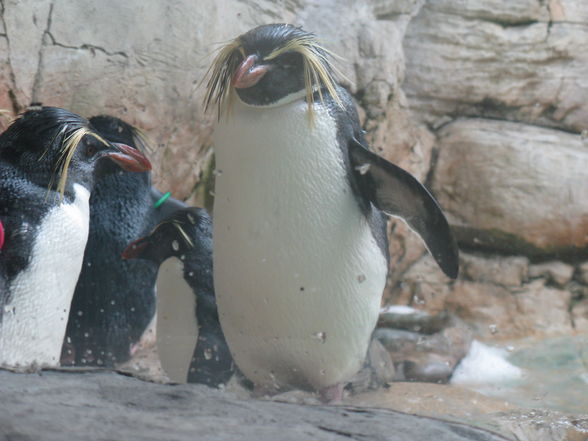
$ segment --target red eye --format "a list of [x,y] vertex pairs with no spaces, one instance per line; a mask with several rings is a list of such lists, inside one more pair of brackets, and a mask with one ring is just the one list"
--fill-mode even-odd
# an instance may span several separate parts
[[98,150],[95,144],[93,143],[88,143],[86,147],[85,153],[87,157],[91,157],[95,155],[96,154]]

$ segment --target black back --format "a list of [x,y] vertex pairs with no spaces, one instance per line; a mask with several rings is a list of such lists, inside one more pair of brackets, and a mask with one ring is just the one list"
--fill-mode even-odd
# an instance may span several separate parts
[[[130,357],[132,348],[139,340],[155,313],[155,294],[154,290],[158,267],[150,261],[128,261],[121,259],[121,253],[129,242],[145,234],[171,210],[184,205],[171,197],[160,208],[154,208],[154,196],[158,192],[152,189],[149,172],[137,173],[127,173],[113,170],[111,174],[106,175],[97,181],[90,199],[90,229],[82,269],[72,302],[62,355],[62,364],[113,366],[117,362],[123,362]],[[91,123],[100,134],[112,142],[122,142],[133,147],[140,146],[135,129],[121,120],[107,115],[90,118]]]

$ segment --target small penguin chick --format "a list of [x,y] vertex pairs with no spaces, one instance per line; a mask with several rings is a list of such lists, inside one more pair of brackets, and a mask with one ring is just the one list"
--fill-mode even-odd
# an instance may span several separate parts
[[0,220],[5,230],[4,244],[0,253],[0,307],[0,365],[12,366],[37,365],[57,365],[74,287],[79,274],[88,234],[89,218],[88,200],[96,180],[105,170],[106,158],[128,171],[144,171],[152,168],[146,157],[127,145],[108,142],[92,129],[87,120],[66,110],[52,107],[41,107],[26,112],[13,122],[0,137]]
[[[187,371],[187,381],[193,383],[201,383],[216,387],[227,382],[234,371],[233,361],[220,326],[212,278],[212,224],[209,216],[203,208],[189,207],[175,212],[156,226],[150,234],[131,243],[123,253],[125,259],[148,259],[159,265],[171,257],[179,259],[183,266],[181,274],[173,275],[178,279],[182,279],[190,286],[192,303],[196,308],[195,318],[193,308],[186,318],[194,323],[196,318],[198,330],[198,335],[193,352],[188,353],[190,365]],[[158,292],[158,327],[157,338],[160,357],[164,370],[169,366],[168,370],[174,369],[175,358],[180,357],[181,345],[174,346],[174,338],[181,339],[185,337],[186,331],[177,330],[182,326],[180,317],[186,316],[180,299],[174,300],[175,292]],[[173,329],[160,331],[165,324],[168,315],[171,319]],[[180,369],[180,380],[186,381],[184,370]],[[166,338],[165,333],[175,336]]]

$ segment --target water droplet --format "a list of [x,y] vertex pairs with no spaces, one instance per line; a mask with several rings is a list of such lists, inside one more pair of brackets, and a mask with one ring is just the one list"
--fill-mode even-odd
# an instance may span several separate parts
[[584,141],[588,140],[588,129],[585,129],[581,131],[580,136],[581,140]]
[[104,313],[104,309],[102,307],[99,311],[100,313]]
[[171,246],[172,244],[172,249],[175,251],[179,251],[179,242],[177,240],[173,240]]
[[326,339],[326,332],[321,331],[316,333],[312,334],[313,338],[318,339],[321,343],[325,343]]
[[184,261],[185,259],[186,258],[184,254],[183,253],[180,257],[180,260]]
[[326,369],[321,369],[320,371],[320,375],[324,375],[322,376],[326,375]]
[[77,310],[77,315],[80,316],[84,315],[83,314],[83,311],[79,310],[78,312]]
[[135,312],[135,307],[131,307],[130,310],[131,312]]
[[190,271],[188,274],[189,277],[193,277],[194,276],[194,272]]
[[196,220],[195,219],[191,214],[187,214],[188,220],[189,220],[191,224],[195,225],[196,224]]
[[496,334],[498,332],[498,328],[496,324],[490,324],[488,327],[492,335]]
[[359,166],[356,166],[355,168],[361,175],[365,175],[369,170],[370,168],[370,164],[368,163],[366,163]]
[[117,304],[116,303],[116,301],[115,300],[111,300],[110,304],[113,305]]
[[85,332],[87,333],[82,334],[84,335],[84,338],[88,338],[89,337],[89,333]]
[[213,175],[216,176],[221,176],[223,172],[221,171],[223,170],[218,169],[214,169],[213,171]]
[[92,263],[91,262],[87,262],[87,266],[90,267],[92,266]]
[[366,276],[362,274],[358,276],[357,279],[359,283],[363,283],[366,279]]
[[210,348],[206,348],[204,351],[204,357],[206,360],[210,360],[212,357],[212,350]]

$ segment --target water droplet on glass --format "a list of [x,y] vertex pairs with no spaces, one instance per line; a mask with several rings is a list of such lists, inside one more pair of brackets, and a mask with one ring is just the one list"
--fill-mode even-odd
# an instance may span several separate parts
[[78,312],[77,310],[77,315],[80,316],[84,315],[83,314],[83,311],[79,310]]
[[177,240],[173,240],[171,246],[172,244],[172,248],[174,251],[178,251],[179,249],[179,244]]
[[368,163],[366,163],[356,167],[355,168],[361,175],[365,175],[369,170],[370,168],[370,164]]
[[322,376],[326,375],[326,369],[321,369],[320,371],[320,375],[324,375]]
[[186,258],[184,254],[183,253],[180,257],[180,260],[184,261],[185,259]]
[[361,283],[365,281],[366,280],[366,276],[362,274],[357,277],[358,282]]
[[193,277],[194,276],[194,272],[190,271],[188,274],[189,277]]
[[588,129],[585,129],[581,131],[580,136],[581,140],[584,141],[588,140]]
[[316,339],[320,341],[321,343],[325,343],[326,339],[326,332],[321,331],[321,332],[314,333],[312,336]]
[[116,301],[115,300],[111,300],[110,304],[113,305],[117,304],[116,303]]
[[206,348],[204,351],[204,357],[206,360],[210,360],[212,357],[212,350],[210,348]]
[[490,332],[494,335],[495,334],[498,332],[498,328],[496,324],[490,324],[488,327]]
[[87,333],[84,333],[84,338],[88,338],[89,337],[89,333],[85,332]]
[[131,312],[135,312],[135,307],[131,307],[130,310]]
[[222,170],[218,169],[214,169],[213,171],[213,175],[215,176],[219,176],[223,174]]

